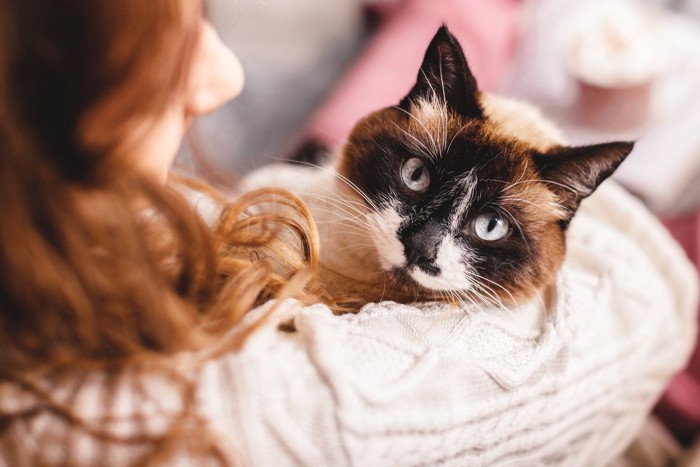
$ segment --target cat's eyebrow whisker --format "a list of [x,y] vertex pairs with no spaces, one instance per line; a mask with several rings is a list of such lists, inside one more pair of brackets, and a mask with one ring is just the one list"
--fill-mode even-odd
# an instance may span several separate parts
[[[525,183],[541,183],[550,184],[554,185],[559,186],[575,194],[579,194],[579,191],[571,186],[550,180],[542,179],[528,179],[526,180],[522,180],[511,184],[503,189],[505,190],[516,186]],[[508,182],[503,181],[504,184]]]
[[[425,133],[430,139],[433,147],[433,152],[431,152],[431,159],[435,160],[438,159],[440,151],[438,146],[432,134],[423,122],[410,112],[407,111],[398,106],[393,107],[397,109],[406,114],[420,125]],[[412,103],[413,106],[418,104]]]
[[445,152],[449,154],[451,147],[456,139],[467,127],[471,125],[471,122],[463,125],[456,131],[451,140]]
[[500,150],[497,152],[491,157],[487,159],[481,160],[478,164],[478,168],[483,169],[489,166],[492,162],[500,157],[504,156],[507,154],[501,150]]
[[440,81],[442,90],[443,98],[442,103],[443,111],[441,112],[442,134],[442,147],[445,148],[447,140],[447,118],[448,118],[446,105],[447,101],[444,81],[442,63],[442,59],[441,52],[438,48],[439,61],[438,66],[439,64]]
[[521,203],[526,204],[539,209],[549,212],[553,209],[557,210],[561,210],[561,206],[555,202],[548,202],[544,204],[539,204],[523,198],[514,196],[507,196],[505,197],[501,197],[499,201],[506,201],[516,203]]
[[[523,183],[529,183],[529,180],[524,180],[527,174],[525,170],[523,170],[518,178],[515,182],[512,182],[507,185],[503,188],[502,188],[500,192],[503,193],[509,190],[513,187],[518,186]],[[495,181],[503,183],[509,183],[502,180],[492,180],[490,181]]]
[[420,69],[421,73],[425,79],[430,89],[433,96],[437,97],[437,93],[433,85],[432,84],[431,80],[428,76],[422,66]]
[[434,157],[429,150],[425,144],[413,135],[402,129],[399,125],[394,122],[391,123],[400,131],[416,143],[419,145],[415,147],[416,151],[430,160],[434,159]]
[[519,177],[518,178],[515,182],[517,184],[518,184],[524,180],[527,175],[527,174],[526,170],[522,170]]

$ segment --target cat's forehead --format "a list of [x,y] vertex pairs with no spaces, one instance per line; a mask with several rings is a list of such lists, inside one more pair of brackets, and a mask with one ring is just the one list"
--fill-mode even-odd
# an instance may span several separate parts
[[412,144],[421,144],[421,149],[427,149],[436,156],[447,153],[454,142],[460,138],[469,138],[493,145],[506,144],[519,146],[544,153],[554,147],[564,144],[564,138],[558,129],[541,116],[538,110],[528,104],[514,100],[488,94],[480,94],[480,101],[487,119],[471,120],[465,121],[449,111],[445,101],[437,96],[433,99],[419,99],[412,103],[407,119],[408,139],[415,139]]
[[480,101],[487,119],[486,125],[492,127],[492,131],[522,142],[540,152],[546,152],[554,147],[566,144],[565,138],[560,130],[541,115],[537,108],[524,102],[499,96],[484,93],[480,96]]

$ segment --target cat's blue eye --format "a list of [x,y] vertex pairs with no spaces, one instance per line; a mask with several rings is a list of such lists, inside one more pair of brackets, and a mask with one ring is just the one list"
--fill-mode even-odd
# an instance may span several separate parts
[[430,184],[430,174],[427,167],[421,159],[417,158],[410,158],[404,162],[401,168],[401,175],[403,183],[411,190],[417,192],[422,192],[426,190]]
[[507,220],[497,213],[493,212],[486,212],[488,213],[483,213],[476,217],[472,226],[474,233],[481,239],[487,241],[496,241],[502,239],[508,235],[510,231],[510,226]]

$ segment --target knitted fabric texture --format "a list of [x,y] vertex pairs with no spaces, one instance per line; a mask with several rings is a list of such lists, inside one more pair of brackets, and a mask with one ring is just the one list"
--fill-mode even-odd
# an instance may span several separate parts
[[[682,252],[638,201],[609,182],[583,204],[568,233],[568,254],[555,286],[530,303],[506,309],[438,304],[406,305],[389,302],[371,304],[355,315],[334,316],[324,305],[304,307],[291,300],[276,305],[274,314],[240,351],[209,362],[198,372],[182,372],[198,378],[198,411],[236,465],[253,466],[462,466],[531,465],[600,466],[612,463],[635,437],[672,374],[684,366],[695,337],[696,277]],[[161,377],[138,385],[125,376],[116,388],[99,374],[67,384],[67,390],[52,393],[94,422],[112,414],[114,423],[100,426],[124,435],[140,430],[157,433],[170,411],[176,412],[180,400]],[[102,465],[123,463],[139,452],[137,446],[102,443],[85,436],[48,411],[35,418],[13,421],[1,436],[0,465],[26,466],[37,451],[48,464]],[[7,384],[0,386],[0,408],[4,413],[37,404],[19,388]],[[296,333],[279,332],[277,323],[294,318]],[[137,409],[143,414],[138,425],[118,422],[120,415],[128,418]],[[193,465],[184,447],[177,465]],[[116,401],[104,406],[104,395],[109,392]],[[265,308],[249,314],[249,324]]]

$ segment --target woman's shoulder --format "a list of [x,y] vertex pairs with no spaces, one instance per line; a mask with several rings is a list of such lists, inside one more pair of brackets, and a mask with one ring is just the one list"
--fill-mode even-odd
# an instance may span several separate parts
[[[216,453],[245,465],[399,465],[411,464],[488,465],[526,461],[596,465],[608,463],[628,445],[672,374],[684,364],[694,337],[694,309],[697,297],[692,270],[675,244],[646,210],[617,186],[605,186],[583,204],[568,233],[568,254],[555,285],[531,302],[509,307],[437,304],[371,303],[355,314],[336,316],[324,305],[305,306],[294,300],[271,302],[254,310],[215,347],[198,354],[181,355],[165,362],[116,372],[100,370],[78,372],[58,378],[37,377],[0,385],[0,411],[8,422],[0,437],[0,459],[13,465],[32,465],[16,459],[39,459],[45,464],[94,465],[124,463],[144,453],[143,439],[167,438],[174,428],[181,436],[174,452],[187,464],[197,465],[188,441],[205,432],[217,441]],[[238,351],[226,351],[250,325],[258,328]]]

